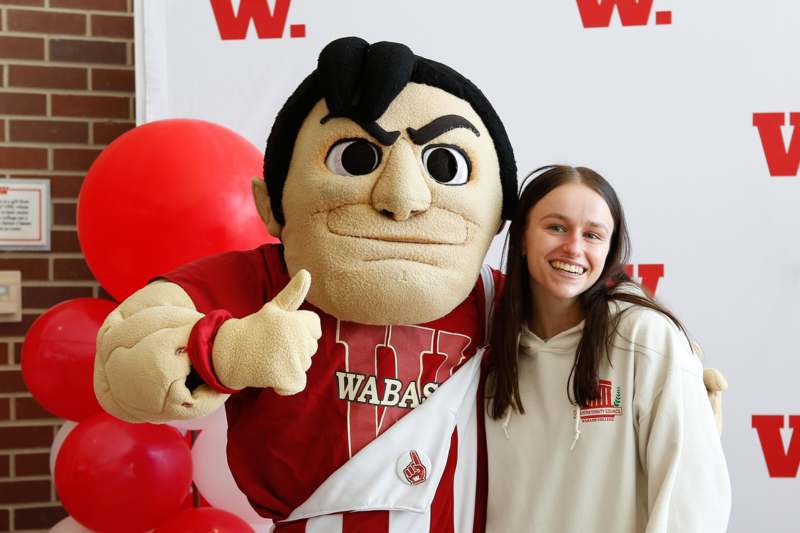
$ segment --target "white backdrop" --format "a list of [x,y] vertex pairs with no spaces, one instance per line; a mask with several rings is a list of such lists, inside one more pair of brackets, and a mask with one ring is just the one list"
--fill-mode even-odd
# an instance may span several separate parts
[[[795,0],[704,0],[545,0],[502,4],[468,0],[378,2],[361,0],[269,0],[276,17],[262,20],[261,38],[253,24],[243,25],[238,38],[222,39],[212,2],[244,16],[246,9],[264,7],[267,0],[136,0],[137,115],[139,122],[175,117],[196,117],[226,125],[262,148],[276,112],[297,84],[315,67],[318,52],[329,40],[347,35],[406,43],[419,55],[447,63],[473,80],[493,103],[506,126],[515,150],[521,175],[542,164],[557,162],[594,167],[615,185],[627,210],[634,246],[634,264],[664,265],[656,294],[681,317],[706,351],[706,365],[722,368],[732,387],[725,397],[725,428],[723,439],[733,483],[732,533],[798,531],[799,518],[797,465],[800,460],[800,425],[788,458],[784,458],[793,431],[781,430],[784,447],[767,447],[774,460],[787,459],[790,477],[770,477],[758,432],[752,426],[753,415],[800,415],[797,381],[800,370],[800,351],[795,335],[800,322],[800,181],[796,161],[800,161],[800,126],[792,145],[789,176],[771,176],[753,114],[778,113],[785,119],[781,140],[776,126],[764,131],[780,149],[772,157],[785,159],[791,140],[790,112],[800,112],[800,71],[798,67],[800,4]],[[584,27],[591,7],[608,9],[620,3],[600,27]],[[499,263],[499,246],[494,243],[489,262]],[[636,9],[642,12],[641,25],[631,25]],[[270,25],[277,36],[265,38]]]

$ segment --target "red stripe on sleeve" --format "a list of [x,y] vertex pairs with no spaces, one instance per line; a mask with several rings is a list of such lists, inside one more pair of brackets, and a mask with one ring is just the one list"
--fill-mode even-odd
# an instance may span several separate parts
[[430,532],[435,533],[454,533],[454,476],[457,463],[458,451],[458,438],[457,431],[455,428],[451,437],[450,448],[446,465],[431,506]]
[[389,511],[366,511],[364,512],[343,513],[342,533],[389,533]]
[[477,400],[477,428],[478,432],[477,445],[477,475],[474,522],[473,533],[484,533],[486,528],[486,510],[488,502],[488,462],[486,442],[485,423],[486,410],[485,399],[485,382],[490,354],[487,349],[481,364],[481,376],[478,389]]
[[307,520],[303,519],[286,523],[280,523],[274,525],[273,533],[305,533],[306,524]]

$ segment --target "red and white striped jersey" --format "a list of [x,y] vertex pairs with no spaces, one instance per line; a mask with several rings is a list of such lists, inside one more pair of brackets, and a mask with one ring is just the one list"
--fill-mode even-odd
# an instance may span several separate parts
[[[275,520],[277,533],[311,532],[374,533],[471,533],[483,527],[485,497],[476,497],[476,487],[483,486],[485,471],[482,400],[478,390],[487,319],[499,273],[486,269],[466,300],[446,316],[426,324],[383,326],[357,324],[336,319],[305,302],[301,308],[314,311],[320,316],[323,334],[309,371],[306,390],[292,396],[279,396],[270,389],[246,389],[231,396],[226,405],[229,425],[227,458],[236,482],[258,513]],[[164,277],[183,287],[201,313],[223,310],[238,318],[257,311],[290,281],[279,245],[266,245],[248,252],[232,252],[197,261]],[[195,326],[189,346],[212,345],[215,329]],[[222,384],[210,382],[210,386],[224,391]]]
[[[457,371],[426,401],[361,450],[326,479],[309,498],[293,511],[286,522],[277,523],[276,532],[362,532],[378,533],[473,532],[475,511],[478,457],[477,453],[478,417],[483,415],[476,402],[481,367],[480,352]],[[412,464],[411,453],[425,454],[426,480],[413,485],[403,478],[397,466],[398,462]]]

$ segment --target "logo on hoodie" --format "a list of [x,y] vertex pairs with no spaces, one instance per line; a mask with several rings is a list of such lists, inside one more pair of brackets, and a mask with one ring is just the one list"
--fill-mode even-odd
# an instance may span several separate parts
[[591,401],[585,406],[580,409],[581,422],[613,421],[616,416],[622,415],[621,401],[622,399],[621,387],[617,386],[612,399],[612,382],[609,380],[598,380],[599,398]]

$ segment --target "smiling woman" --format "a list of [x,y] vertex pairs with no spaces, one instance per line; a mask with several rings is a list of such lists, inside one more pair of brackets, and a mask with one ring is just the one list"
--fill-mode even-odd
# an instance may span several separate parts
[[[599,279],[609,252],[614,221],[610,210],[600,194],[580,183],[565,183],[544,196],[530,211],[522,245],[531,279],[531,294],[535,308],[544,309],[563,308],[565,317],[580,308],[575,304],[579,295],[588,290]],[[554,327],[546,322],[555,315],[533,312],[532,319],[536,322],[535,329],[546,337]]]
[[582,167],[553,166],[540,169],[522,193],[509,233],[506,288],[496,316],[488,386],[490,401],[486,427],[489,462],[488,532],[614,531],[619,533],[724,532],[730,508],[730,488],[726,465],[703,382],[702,369],[681,322],[633,283],[622,269],[629,257],[630,245],[622,207],[611,185],[596,172]]

